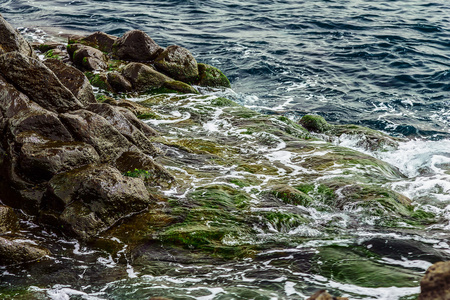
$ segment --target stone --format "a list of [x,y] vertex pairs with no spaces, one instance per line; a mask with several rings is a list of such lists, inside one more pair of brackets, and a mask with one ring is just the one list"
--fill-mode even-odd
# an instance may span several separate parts
[[32,48],[19,32],[16,30],[0,15],[0,54],[17,51],[26,56],[35,56]]
[[27,95],[30,99],[46,109],[55,112],[65,112],[81,108],[83,106],[79,100],[74,96],[70,90],[65,87],[54,73],[46,66],[38,60],[24,55],[18,52],[10,52],[0,56],[0,72],[4,79],[14,86],[17,90]]
[[135,61],[151,61],[155,59],[163,50],[159,45],[150,38],[145,32],[138,30],[133,30],[127,32],[113,44],[113,52],[119,59]]
[[446,300],[450,299],[450,261],[446,261],[444,262],[438,262],[429,267],[425,274],[420,283],[421,291],[419,295],[418,300],[435,300],[439,299]]
[[112,48],[114,43],[119,39],[115,36],[110,35],[103,32],[98,31],[86,37],[80,39],[79,41],[84,44],[98,49],[104,52],[108,52],[108,53],[112,52]]
[[186,83],[190,83],[197,82],[199,73],[198,71],[197,62],[191,53],[186,49],[182,47],[174,45],[171,45],[164,50],[157,58],[154,63],[157,70],[175,79]]
[[94,95],[92,87],[84,73],[77,69],[73,67],[68,65],[57,59],[50,59],[43,62],[58,78],[65,87],[69,89],[76,98],[84,105],[97,102]]
[[41,182],[50,180],[55,174],[100,161],[99,155],[92,146],[81,142],[58,142],[50,141],[46,143],[27,143],[22,146],[19,158],[19,165],[22,173],[28,178],[35,182]]
[[309,131],[320,133],[322,133],[326,131],[331,127],[322,116],[314,115],[306,115],[301,118],[299,122],[303,127]]
[[133,88],[130,82],[123,76],[119,73],[119,72],[115,71],[113,72],[109,72],[107,75],[107,81],[111,88],[114,93],[127,93],[131,92]]
[[80,238],[87,239],[92,237],[107,229],[113,225],[118,221],[134,213],[137,213],[145,209],[152,200],[142,180],[137,178],[123,176],[118,170],[108,165],[91,165],[56,175],[49,181],[49,196],[43,206],[60,213],[59,220],[64,226],[64,230],[74,234]]
[[306,300],[348,300],[348,298],[344,297],[333,297],[325,290],[320,290]]
[[35,261],[40,259],[51,254],[49,250],[32,245],[26,243],[18,242],[0,237],[0,265],[4,266],[7,265],[17,264]]
[[121,74],[133,85],[133,87],[136,91],[140,91],[159,88],[163,86],[165,82],[172,81],[172,79],[165,75],[144,64],[140,63],[130,63],[126,65]]
[[71,45],[70,49],[74,52],[71,56],[74,64],[79,68],[88,71],[99,71],[107,69],[106,59],[102,51],[99,50],[92,47],[87,46],[83,45],[76,45],[77,46]]
[[[149,137],[158,136],[159,134],[156,130],[152,128],[147,124],[138,119],[135,114],[133,114],[125,103],[129,103],[128,102],[127,100],[123,100],[118,103],[118,109],[121,113],[128,121],[142,132],[145,136]],[[134,107],[136,108],[140,106],[137,103]]]
[[0,234],[3,234],[7,232],[16,230],[19,226],[19,224],[17,216],[12,208],[7,206],[1,205],[0,206]]
[[63,122],[74,136],[76,140],[84,142],[93,146],[99,155],[102,162],[114,161],[118,157],[125,151],[129,151],[135,148],[122,134],[103,117],[95,113],[85,110],[79,110],[71,113],[61,114],[60,117]]
[[[144,134],[126,118],[119,109],[115,107],[105,103],[98,103],[96,104],[91,104],[87,109],[103,117],[116,129],[133,144],[146,153],[152,155],[156,153],[156,149],[154,148],[152,144]],[[129,113],[126,110],[125,113]],[[135,119],[139,122],[139,120]]]
[[207,64],[198,63],[198,67],[199,77],[198,85],[208,87],[216,87],[214,88],[220,87],[231,88],[231,85],[227,77],[218,69],[214,67]]
[[164,83],[163,87],[168,89],[171,90],[182,93],[199,94],[199,92],[193,87],[186,83],[180,81],[172,80],[173,81],[168,81]]

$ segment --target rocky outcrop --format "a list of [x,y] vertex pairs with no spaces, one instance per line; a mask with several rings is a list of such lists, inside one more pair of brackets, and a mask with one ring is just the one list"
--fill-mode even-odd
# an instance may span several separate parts
[[134,61],[138,61],[142,62],[154,60],[163,50],[153,39],[144,32],[139,30],[133,30],[126,33],[114,43],[112,47],[114,55],[120,59]]
[[421,292],[417,300],[446,300],[450,299],[450,260],[445,262],[438,262],[429,267],[420,283]]
[[0,55],[5,53],[17,51],[26,56],[35,56],[32,48],[24,38],[0,15]]
[[173,45],[167,47],[156,59],[154,63],[156,68],[161,72],[173,78],[173,79],[187,83],[191,83],[198,82],[199,71],[197,66],[197,62],[191,53],[186,49],[179,46]]

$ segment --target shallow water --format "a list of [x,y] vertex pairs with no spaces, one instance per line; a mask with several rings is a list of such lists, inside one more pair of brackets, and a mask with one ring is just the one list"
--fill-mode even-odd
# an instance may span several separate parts
[[[34,269],[18,268],[0,269],[3,285],[21,286],[36,285],[32,289],[44,299],[144,299],[158,294],[178,299],[305,299],[317,289],[326,288],[335,295],[342,295],[355,299],[407,299],[420,291],[417,280],[411,287],[363,287],[309,273],[311,260],[321,248],[331,245],[352,249],[360,247],[373,250],[380,255],[374,266],[398,267],[420,277],[431,263],[450,256],[449,234],[450,222],[450,149],[449,135],[450,109],[450,4],[444,1],[316,1],[100,1],[96,0],[72,1],[0,1],[0,11],[6,19],[32,39],[36,27],[52,35],[61,31],[90,32],[100,30],[117,36],[131,29],[143,29],[161,46],[177,44],[188,48],[198,60],[218,67],[230,78],[234,92],[228,92],[226,96],[244,105],[271,115],[285,115],[294,120],[307,113],[321,113],[331,124],[355,123],[408,138],[397,150],[372,152],[358,146],[358,137],[346,136],[333,142],[338,145],[355,149],[394,165],[405,176],[391,180],[385,185],[410,198],[422,209],[437,215],[440,221],[420,231],[405,224],[398,230],[386,230],[376,226],[376,218],[360,218],[360,211],[349,207],[342,211],[326,212],[313,208],[302,208],[314,221],[312,226],[261,229],[260,240],[305,238],[304,242],[282,250],[264,251],[251,260],[213,264],[208,261],[185,263],[167,260],[151,269],[131,267],[125,254],[114,257],[72,240],[62,240],[52,233],[43,232],[30,221],[24,225],[23,237],[45,242],[55,254],[51,261]],[[279,170],[277,177],[295,180],[306,170],[295,164],[303,158],[286,150],[284,143],[269,135],[275,142],[266,148],[252,149],[268,160],[282,164],[289,172]],[[206,135],[228,134],[237,135],[242,134],[219,116],[223,113],[218,108],[200,130]],[[188,111],[171,112],[170,118],[153,121],[155,127],[190,119]],[[220,170],[216,182],[240,174],[230,168]],[[208,180],[191,177],[192,187],[206,185]],[[336,224],[332,234],[320,231],[331,222]],[[186,172],[173,166],[168,168],[174,172]],[[273,178],[260,178],[262,186]],[[166,195],[183,197],[169,190]]]

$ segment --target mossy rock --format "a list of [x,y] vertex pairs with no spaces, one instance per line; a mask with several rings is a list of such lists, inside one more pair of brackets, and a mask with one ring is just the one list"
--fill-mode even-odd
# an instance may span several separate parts
[[262,212],[258,214],[263,217],[266,222],[274,229],[281,233],[288,233],[292,230],[296,228],[309,222],[308,219],[297,214],[278,210],[276,211],[272,211]]
[[216,98],[211,101],[211,105],[221,107],[228,107],[239,106],[237,103],[227,98],[221,97],[217,97],[219,98]]
[[351,284],[357,286],[372,288],[387,287],[417,287],[422,276],[421,272],[387,265],[380,260],[382,259],[362,246],[352,246],[351,248],[338,246],[322,247],[316,256],[313,271],[332,280],[345,284]]
[[102,90],[111,92],[114,90],[113,89],[108,82],[107,75],[106,73],[95,74],[91,72],[85,72],[86,77],[88,78],[91,85],[99,88]]
[[220,87],[231,88],[231,86],[230,82],[226,76],[218,69],[212,66],[205,64],[199,63],[198,65],[199,77],[199,85],[201,86],[214,87]]
[[163,84],[163,87],[180,93],[199,94],[199,92],[194,88],[188,84],[180,81],[172,80],[174,81],[168,81]]
[[287,204],[297,205],[308,206],[313,202],[313,199],[305,193],[301,191],[290,186],[285,185],[281,185],[274,188],[271,192],[274,196],[278,198]]
[[330,129],[331,127],[322,116],[316,115],[304,115],[299,122],[303,127],[309,131],[315,132],[322,133]]

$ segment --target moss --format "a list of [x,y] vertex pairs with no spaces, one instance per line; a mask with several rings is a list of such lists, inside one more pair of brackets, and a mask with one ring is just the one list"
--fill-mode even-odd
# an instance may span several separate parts
[[200,63],[198,64],[199,78],[199,85],[201,86],[218,87],[223,87],[230,88],[231,86],[230,82],[226,76],[218,69],[209,65]]
[[217,144],[214,141],[202,139],[193,139],[183,138],[185,139],[170,140],[162,139],[161,142],[167,145],[174,146],[183,150],[191,153],[204,154],[208,153],[210,154],[219,155],[224,154],[224,152],[230,151],[230,150]]
[[45,54],[46,59],[47,58],[58,59],[62,58],[59,55],[55,54],[54,53],[54,49],[52,49],[48,50]]
[[333,189],[328,187],[327,185],[321,184],[311,184],[307,183],[309,184],[303,184],[296,186],[295,187],[295,188],[309,196],[326,204],[333,204],[335,199],[336,199],[336,195]]
[[194,88],[188,84],[185,83],[180,81],[174,81],[176,80],[172,81],[169,81],[164,83],[163,87],[169,89],[169,90],[173,90],[179,93],[198,94],[200,93]]
[[210,103],[214,106],[226,107],[237,106],[239,105],[235,102],[229,99],[223,97],[219,97],[214,99]]
[[325,120],[323,117],[316,115],[304,115],[299,122],[303,127],[309,131],[317,132],[322,133],[330,129],[331,127]]
[[105,74],[95,74],[91,72],[85,72],[85,76],[88,78],[91,85],[99,88],[106,91],[110,91],[112,90],[111,86],[107,83],[107,79]]
[[155,113],[151,112],[145,112],[147,113],[139,114],[138,113],[137,118],[143,120],[151,119],[155,119],[157,120],[161,119],[161,117]]
[[309,221],[305,218],[296,214],[291,213],[287,212],[277,211],[272,211],[268,212],[264,212],[260,214],[269,222],[271,226],[279,232],[287,233],[293,229],[298,227],[308,222]]
[[285,185],[278,187],[271,191],[272,194],[287,204],[298,205],[306,206],[310,205],[313,201],[313,199],[305,193],[299,190],[289,186],[283,186]]

